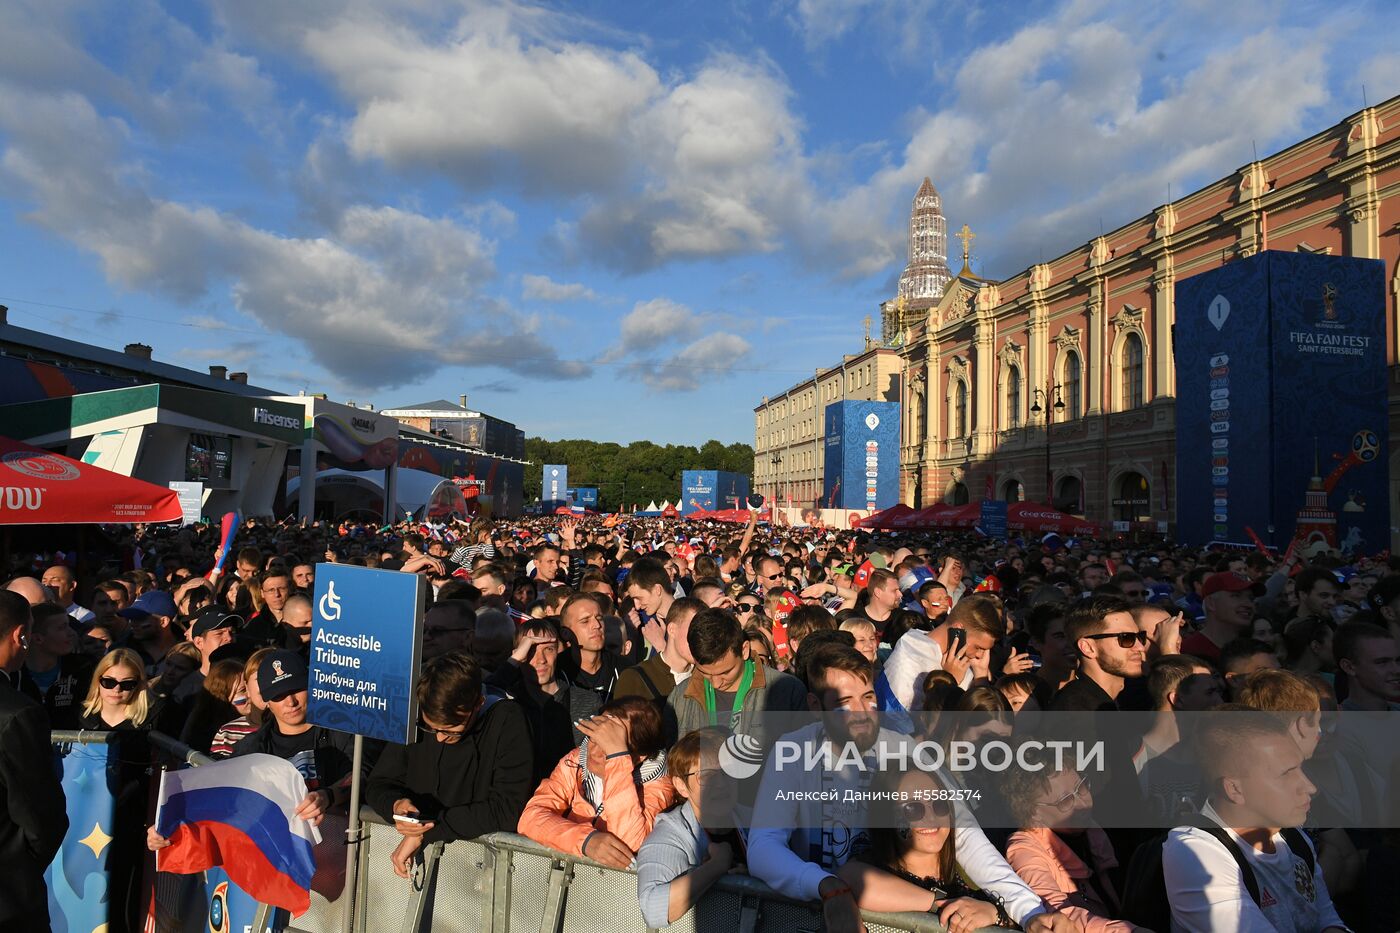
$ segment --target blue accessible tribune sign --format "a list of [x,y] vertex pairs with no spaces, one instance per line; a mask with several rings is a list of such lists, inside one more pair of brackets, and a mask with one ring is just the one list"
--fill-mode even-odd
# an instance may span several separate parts
[[426,581],[421,575],[325,563],[317,565],[309,674],[308,720],[314,724],[348,733],[400,744],[414,742],[417,716],[416,691],[421,656],[422,622]]

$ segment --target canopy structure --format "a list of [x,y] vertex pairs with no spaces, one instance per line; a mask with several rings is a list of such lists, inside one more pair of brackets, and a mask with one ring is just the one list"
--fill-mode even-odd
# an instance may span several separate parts
[[1008,506],[1008,528],[1024,531],[1037,532],[1050,532],[1073,535],[1098,535],[1101,530],[1100,525],[1057,510],[1048,506],[1029,502],[1018,502]]
[[61,524],[153,523],[181,520],[183,515],[177,494],[172,490],[106,470],[0,436],[0,525]]
[[[449,479],[426,471],[400,468],[397,472],[396,497],[399,510],[418,520],[442,520],[454,514],[465,517],[469,510],[460,488]],[[381,510],[384,497],[384,471],[351,471],[342,469],[320,470],[317,480],[318,498],[331,501],[337,518],[358,511],[375,512],[376,496]],[[288,499],[295,497],[300,487],[300,476],[288,481]]]
[[860,522],[860,528],[888,528],[893,527],[892,522],[897,519],[915,512],[912,508],[902,503],[898,504],[869,516]]
[[[751,513],[748,509],[726,509],[710,511],[702,510],[693,512],[685,517],[690,521],[716,521],[732,523],[745,524],[749,521]],[[768,510],[764,509],[758,513],[760,519],[765,519],[768,515]]]
[[953,507],[944,506],[943,510],[931,516],[928,520],[928,527],[940,529],[969,529],[975,526],[980,519],[981,513],[981,502],[972,502],[965,505]]

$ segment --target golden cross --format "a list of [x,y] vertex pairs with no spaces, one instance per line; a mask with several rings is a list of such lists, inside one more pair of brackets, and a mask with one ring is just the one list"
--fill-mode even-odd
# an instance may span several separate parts
[[955,236],[963,242],[963,260],[964,266],[967,266],[970,256],[970,248],[971,241],[975,239],[977,235],[972,232],[966,222]]
[[864,338],[866,347],[868,348],[870,344],[870,329],[872,321],[871,315],[867,314],[864,319]]

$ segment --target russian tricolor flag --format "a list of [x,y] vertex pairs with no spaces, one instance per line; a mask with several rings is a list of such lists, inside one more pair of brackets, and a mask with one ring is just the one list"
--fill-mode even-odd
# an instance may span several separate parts
[[158,833],[171,841],[171,845],[157,851],[157,870],[180,874],[193,874],[221,865],[234,883],[252,897],[300,916],[309,908],[311,883],[315,868],[313,846],[321,840],[316,828],[293,814],[308,792],[303,777],[291,763],[268,754],[253,754],[186,770],[165,772],[162,776],[156,823]]

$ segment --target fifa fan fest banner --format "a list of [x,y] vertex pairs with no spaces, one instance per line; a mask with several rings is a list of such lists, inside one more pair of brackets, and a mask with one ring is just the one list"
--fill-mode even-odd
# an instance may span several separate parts
[[556,465],[545,464],[543,469],[541,499],[541,503],[547,512],[551,512],[555,509],[569,505],[567,493],[568,489],[568,469],[566,465]]
[[1384,263],[1378,260],[1267,251],[1177,283],[1174,343],[1177,389],[1177,537],[1196,544],[1218,541],[1249,545],[1249,529],[1282,551],[1296,536],[1300,553],[1311,556],[1326,550],[1352,554],[1381,550],[1389,541]]
[[69,828],[57,855],[45,873],[52,929],[58,933],[84,933],[108,927],[108,860],[112,857],[114,798],[108,783],[108,768],[118,768],[121,748],[117,743],[62,746],[62,785],[66,800]]
[[899,463],[900,411],[898,403],[848,400],[827,405],[825,413],[825,438],[824,487],[827,508],[864,510],[867,514],[892,506],[899,501]]
[[698,511],[719,511],[744,508],[750,491],[749,477],[734,472],[711,470],[685,470],[682,474],[682,492],[680,506],[681,515],[688,515]]

